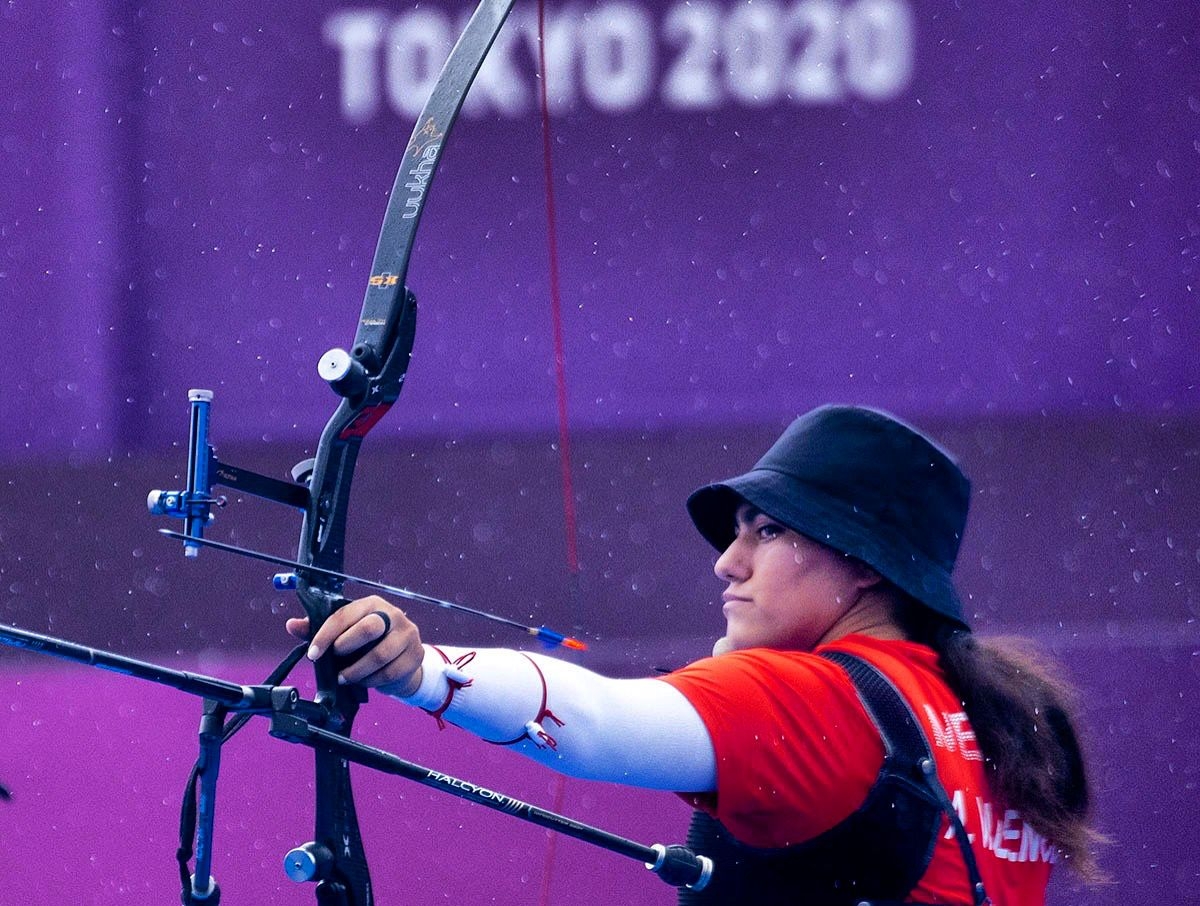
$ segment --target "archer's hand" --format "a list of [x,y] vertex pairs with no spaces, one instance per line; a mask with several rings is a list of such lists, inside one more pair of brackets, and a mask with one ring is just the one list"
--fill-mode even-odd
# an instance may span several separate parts
[[[339,657],[352,656],[361,649],[369,648],[341,670],[339,676],[341,681],[375,688],[388,687],[380,691],[400,696],[410,695],[419,687],[422,677],[421,667],[424,653],[417,627],[406,616],[404,612],[379,596],[369,596],[349,603],[334,611],[311,640],[308,656],[310,660],[316,660],[330,650]],[[300,639],[310,639],[310,626],[308,617],[287,619],[286,630]]]

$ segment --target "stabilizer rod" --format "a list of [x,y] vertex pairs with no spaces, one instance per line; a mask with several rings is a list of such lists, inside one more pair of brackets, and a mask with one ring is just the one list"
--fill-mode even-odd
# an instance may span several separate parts
[[432,788],[642,862],[668,884],[698,890],[703,889],[712,877],[713,863],[708,857],[696,854],[681,846],[645,845],[519,800],[510,796],[405,760],[384,751],[311,725],[302,717],[277,711],[272,716],[271,735],[283,740],[333,752],[345,759],[382,772],[402,777]]

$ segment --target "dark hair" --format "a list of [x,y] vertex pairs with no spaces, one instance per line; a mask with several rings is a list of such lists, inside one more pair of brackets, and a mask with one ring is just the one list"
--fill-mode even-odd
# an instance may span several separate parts
[[1091,796],[1074,716],[1074,691],[1025,640],[1009,638],[982,639],[954,625],[897,589],[896,619],[907,638],[935,649],[952,690],[960,697],[980,747],[993,791],[1007,806],[1019,811],[1025,821],[1057,847],[1065,861],[1088,883],[1105,883],[1108,879],[1098,865],[1091,847],[1106,840],[1091,825]]

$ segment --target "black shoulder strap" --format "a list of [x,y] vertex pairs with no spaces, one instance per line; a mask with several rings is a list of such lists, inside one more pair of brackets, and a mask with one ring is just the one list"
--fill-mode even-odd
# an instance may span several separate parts
[[[949,818],[969,875],[975,906],[986,906],[990,903],[965,829],[948,795],[938,778],[931,750],[913,711],[886,675],[862,658],[840,651],[822,652],[822,656],[846,670],[868,714],[879,731],[889,756],[912,768],[916,776],[934,795]],[[869,906],[888,906],[876,901]]]

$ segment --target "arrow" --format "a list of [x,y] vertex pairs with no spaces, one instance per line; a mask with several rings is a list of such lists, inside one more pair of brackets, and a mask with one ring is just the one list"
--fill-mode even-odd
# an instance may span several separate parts
[[588,649],[586,643],[578,639],[561,634],[544,626],[532,627],[498,615],[377,581],[311,565],[306,565],[290,559],[205,538],[198,538],[168,529],[158,529],[158,533],[166,537],[179,540],[281,566],[285,566],[300,572],[313,573],[349,582],[379,591],[401,599],[423,603],[446,609],[470,614],[520,630],[551,646],[560,645],[569,649],[583,651]]

